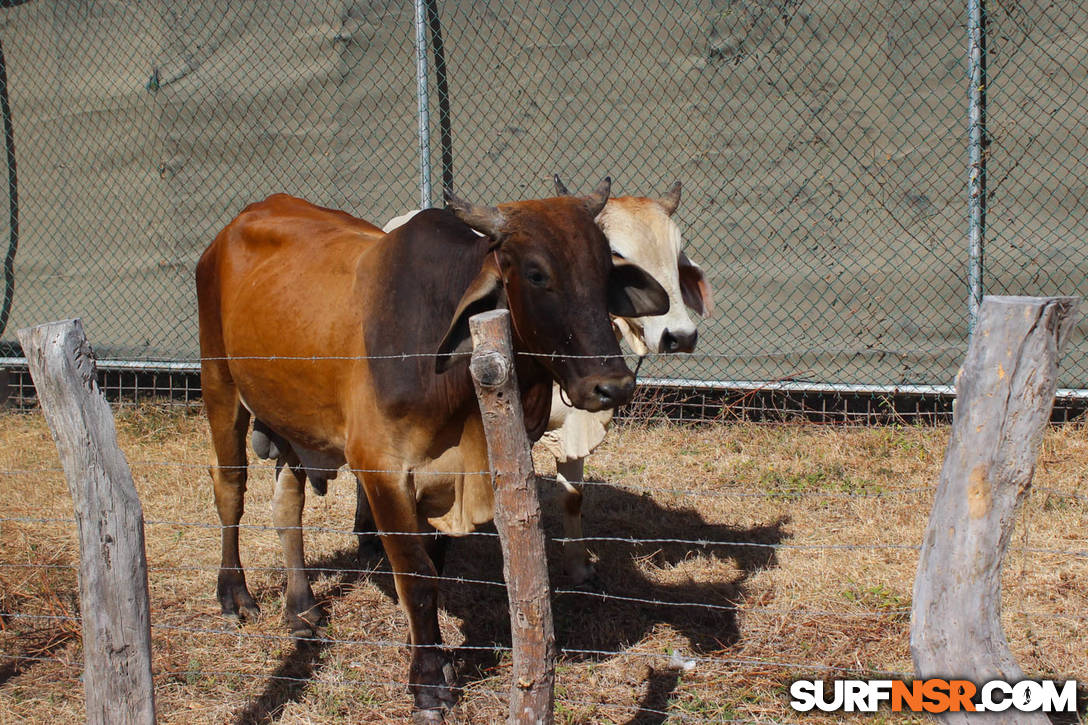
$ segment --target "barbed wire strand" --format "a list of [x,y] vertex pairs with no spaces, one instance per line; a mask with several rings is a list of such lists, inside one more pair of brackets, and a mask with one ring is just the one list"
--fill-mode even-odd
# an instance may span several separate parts
[[[585,480],[576,482],[579,486],[610,488],[642,493],[721,498],[761,498],[784,499],[807,498],[875,498],[932,493],[936,491],[936,485],[916,487],[853,491],[819,490],[797,490],[786,488],[770,488],[764,491],[745,491],[697,488],[685,489],[665,488],[618,482]],[[277,468],[275,463],[252,462],[244,466],[225,466],[185,462],[136,460],[129,462],[130,467],[148,467],[177,468],[197,471],[220,470],[266,470],[274,472]],[[367,469],[311,467],[307,471],[330,474],[330,479],[341,473],[357,474],[372,473],[405,474],[403,469]],[[1048,487],[1033,487],[1034,492],[1081,501],[1088,501],[1088,495],[1075,491],[1065,491]],[[435,471],[423,469],[410,471],[412,475],[443,476],[478,475],[492,475],[490,470],[464,471]],[[34,469],[0,469],[0,475],[35,475],[43,473],[65,473],[59,466]],[[537,480],[551,484],[562,485],[554,475],[537,475]]]
[[[554,596],[578,596],[660,607],[692,608],[732,612],[745,615],[753,614],[798,617],[816,617],[856,619],[880,617],[898,617],[911,614],[910,607],[882,607],[857,611],[791,608],[785,609],[705,602],[663,600],[590,590],[557,587],[551,591]],[[505,589],[508,585],[501,581],[444,575],[431,575],[404,571],[400,576],[460,585],[478,585]],[[397,576],[389,569],[364,568],[306,567],[300,570],[307,574],[356,574],[366,576]],[[148,566],[148,572],[215,572],[236,570],[230,567],[185,565],[187,566]],[[1058,619],[1076,621],[1088,621],[1088,615],[1069,614],[1019,609],[1015,613],[1039,619]],[[59,569],[78,571],[78,564],[62,564],[0,563],[0,569]],[[296,569],[283,566],[251,566],[237,570],[251,572],[286,574]]]
[[[230,670],[211,670],[203,668],[181,669],[154,671],[154,680],[164,680],[194,677],[208,677],[249,679],[257,681],[274,681],[337,688],[348,688],[360,685],[427,688],[443,688],[466,695],[486,694],[494,696],[504,702],[508,699],[509,692],[485,686],[481,683],[434,685],[419,683],[412,684],[407,681],[394,678],[382,679],[364,678],[336,681],[311,677],[307,678],[284,675],[255,673]],[[755,725],[784,722],[767,720],[703,718],[686,713],[654,709],[643,705],[585,700],[556,695],[554,701],[588,706],[618,709],[679,719],[686,722],[710,722],[728,725],[745,723]],[[68,668],[82,668],[82,664],[63,660],[59,658],[28,655],[12,655],[0,652],[0,659],[58,664]],[[557,673],[556,680],[561,681],[563,676]],[[800,725],[788,723],[784,725]]]
[[[240,628],[232,630],[204,628],[151,622],[151,629],[185,633],[235,637],[264,640],[305,642],[329,645],[358,646],[369,646],[381,648],[433,649],[434,645],[421,645],[389,640],[360,640],[319,636],[315,637],[299,637],[288,634],[279,634],[247,632]],[[871,673],[904,676],[898,672],[812,663],[787,662],[754,658],[734,658],[697,655],[684,655],[684,661],[695,662],[732,664],[744,666],[770,666],[806,670],[832,671],[854,673]],[[605,650],[563,647],[556,650],[559,654],[574,655],[616,657],[639,657],[647,659],[663,659],[672,661],[674,654],[636,650]],[[9,617],[80,623],[81,617],[65,615],[30,615],[13,613],[4,615]],[[473,645],[461,644],[450,648],[459,651],[512,652],[512,647],[503,645]]]
[[[896,349],[867,346],[807,346],[782,349],[745,351],[732,353],[715,353],[698,351],[685,354],[685,360],[741,360],[786,358],[812,354],[853,355],[910,355],[922,352],[929,354],[936,352],[962,352],[967,344]],[[157,362],[163,363],[196,365],[205,362],[274,361],[278,360],[312,362],[325,361],[393,360],[432,359],[438,355],[435,351],[381,354],[347,355],[238,355],[204,356],[165,360],[143,360],[149,364]],[[585,354],[541,353],[521,350],[513,352],[515,356],[567,360],[606,360],[618,358],[635,358],[675,360],[675,354],[662,352],[648,352],[642,356],[631,352],[621,352],[617,354]],[[472,351],[448,353],[450,357],[471,357]]]
[[[610,536],[591,536],[587,537],[549,537],[550,541],[558,543],[577,542],[621,543],[638,545],[655,544],[671,544],[703,547],[760,548],[789,551],[920,551],[921,545],[880,543],[870,544],[843,544],[769,543],[726,540],[672,538],[645,538]],[[166,520],[144,520],[146,526],[171,526],[210,529],[237,528],[241,529],[278,532],[295,530],[307,532],[354,536],[370,534],[379,536],[426,537],[450,536],[460,538],[472,536],[488,538],[498,538],[497,532],[477,531],[454,534],[446,534],[442,532],[396,531],[389,532],[361,531],[333,527],[303,526],[278,527],[264,524],[240,524],[228,526],[207,522],[193,522]],[[1071,556],[1077,558],[1088,558],[1088,550],[1035,547],[1009,547],[1007,551],[1014,552]],[[15,517],[0,518],[0,522],[35,523],[61,523],[76,524],[73,518]]]
[[[707,602],[673,601],[639,597],[580,589],[557,588],[552,590],[553,595],[579,596],[664,607],[693,608],[732,612],[817,617],[868,618],[887,616],[898,616],[910,612],[909,608],[882,608],[860,612],[827,610],[779,609],[716,604]],[[419,579],[446,582],[459,585],[482,585],[505,589],[508,585],[501,581],[468,578],[455,576],[422,574],[413,572],[403,572],[401,576]],[[307,567],[300,570],[308,574],[358,574],[368,576],[393,576],[397,574],[387,569],[359,568]],[[190,566],[148,566],[148,572],[220,572],[220,566]],[[0,568],[47,568],[77,570],[79,565],[48,565],[37,567],[31,564],[0,564]],[[286,573],[295,570],[289,567],[245,567],[245,572]],[[230,567],[221,570],[235,570]]]

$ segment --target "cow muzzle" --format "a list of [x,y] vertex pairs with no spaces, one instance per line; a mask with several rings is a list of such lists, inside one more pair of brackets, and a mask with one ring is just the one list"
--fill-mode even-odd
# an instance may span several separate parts
[[598,375],[586,377],[570,387],[567,391],[574,406],[591,412],[614,408],[629,402],[633,394],[635,385],[635,376],[629,372],[621,375]]
[[659,343],[658,352],[665,353],[690,353],[694,351],[696,344],[698,335],[697,330],[672,332],[672,330],[666,329],[663,334]]

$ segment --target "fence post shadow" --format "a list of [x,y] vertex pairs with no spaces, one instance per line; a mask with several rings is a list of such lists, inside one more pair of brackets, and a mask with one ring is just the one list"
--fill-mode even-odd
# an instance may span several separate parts
[[279,712],[287,703],[299,700],[311,684],[313,675],[317,671],[321,653],[329,646],[329,642],[318,640],[297,639],[291,652],[268,678],[268,682],[261,694],[251,701],[233,721],[237,725],[264,725],[275,721]]

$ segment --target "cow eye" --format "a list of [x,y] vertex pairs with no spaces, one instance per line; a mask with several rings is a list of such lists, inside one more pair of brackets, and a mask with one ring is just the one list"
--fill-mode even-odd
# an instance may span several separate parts
[[549,280],[547,275],[543,270],[538,267],[532,266],[527,269],[525,276],[530,283],[536,286],[546,286]]

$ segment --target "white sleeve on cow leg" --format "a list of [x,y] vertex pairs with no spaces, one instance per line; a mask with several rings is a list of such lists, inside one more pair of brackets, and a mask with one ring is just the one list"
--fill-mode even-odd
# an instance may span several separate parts
[[323,618],[323,614],[312,592],[305,569],[302,515],[305,503],[305,489],[306,477],[296,459],[288,459],[277,477],[272,502],[274,526],[277,530],[285,558],[287,570],[287,586],[285,594],[285,615],[293,636],[308,637],[316,636]]
[[575,586],[584,584],[590,580],[594,574],[584,542],[579,540],[583,537],[581,512],[583,499],[582,486],[584,479],[584,458],[577,458],[569,461],[557,462],[557,480],[565,489],[562,496],[564,537],[576,541],[564,541],[563,548],[565,567]]

